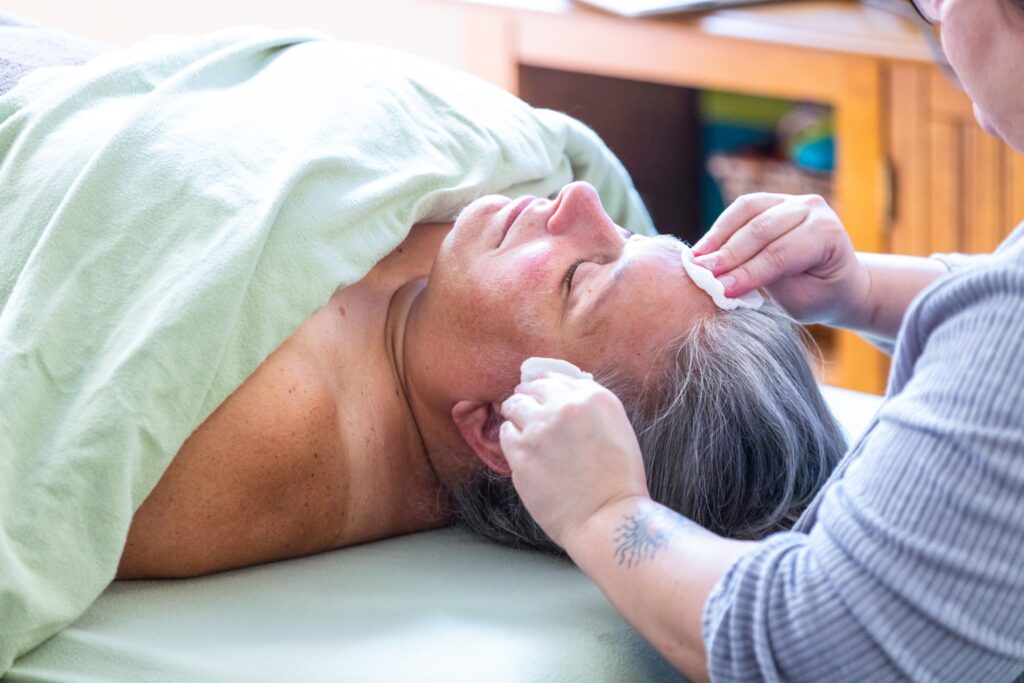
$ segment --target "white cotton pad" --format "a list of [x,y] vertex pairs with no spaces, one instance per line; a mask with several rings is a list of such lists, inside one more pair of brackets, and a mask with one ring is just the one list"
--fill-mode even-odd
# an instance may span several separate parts
[[559,373],[575,379],[582,379],[593,380],[593,375],[564,360],[538,357],[530,357],[521,364],[521,382],[526,383],[540,378],[545,373]]
[[681,259],[684,270],[698,287],[708,294],[719,308],[725,310],[733,310],[739,308],[746,308],[757,309],[764,303],[764,296],[756,290],[734,298],[725,296],[725,286],[716,279],[712,271],[694,261],[694,254],[688,245],[681,244]]

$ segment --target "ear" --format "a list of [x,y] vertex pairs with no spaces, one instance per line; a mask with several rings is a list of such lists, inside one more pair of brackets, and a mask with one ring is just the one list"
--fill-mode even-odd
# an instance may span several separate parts
[[475,401],[463,400],[456,403],[452,410],[452,417],[463,438],[481,461],[494,472],[511,477],[511,470],[501,450],[499,438],[500,426],[504,420],[497,404]]

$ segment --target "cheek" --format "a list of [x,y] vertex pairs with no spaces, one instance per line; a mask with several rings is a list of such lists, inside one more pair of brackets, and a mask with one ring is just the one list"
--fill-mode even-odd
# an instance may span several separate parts
[[517,281],[527,284],[536,284],[542,279],[549,275],[552,268],[552,244],[545,242],[539,242],[520,246],[514,254],[510,254],[507,262],[508,268],[502,270],[513,282]]
[[553,265],[550,245],[538,244],[519,247],[515,252],[499,257],[497,262],[483,264],[477,276],[482,288],[488,290],[488,299],[492,300],[493,304],[511,313],[520,310],[536,310],[544,301],[544,296],[552,294],[552,283],[556,280],[552,271]]
[[488,347],[490,353],[515,355],[534,352],[550,334],[552,304],[557,293],[552,291],[554,279],[550,244],[522,245],[511,252],[480,261],[473,266],[468,300],[462,300],[453,312],[459,322],[460,331]]
[[991,109],[991,100],[997,91],[998,75],[1003,67],[998,47],[1001,30],[997,23],[996,11],[991,2],[977,8],[954,8],[960,10],[948,13],[948,20],[941,25],[943,48],[949,61],[956,71],[969,95],[986,110]]
[[548,321],[545,315],[547,299],[552,295],[550,291],[552,279],[550,248],[544,245],[531,245],[522,248],[508,270],[502,272],[504,281],[502,285],[501,313],[513,328],[508,335],[521,350],[527,351],[526,347],[545,337],[548,331]]
[[977,6],[977,10],[972,13],[961,11],[955,14],[943,29],[947,56],[959,75],[968,94],[974,102],[975,116],[981,126],[989,133],[1000,136],[1017,149],[1024,145],[1024,138],[1018,122],[1019,113],[1024,105],[1024,78],[1019,70],[1006,66],[1019,63],[1024,57],[1024,50],[1014,32],[1020,29],[1005,26],[1006,19],[992,2]]

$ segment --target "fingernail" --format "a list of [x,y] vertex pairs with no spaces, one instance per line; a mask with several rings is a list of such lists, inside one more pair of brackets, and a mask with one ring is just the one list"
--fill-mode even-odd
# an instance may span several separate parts
[[710,270],[714,270],[718,261],[718,255],[714,253],[696,257],[695,261],[699,264]]
[[736,277],[732,275],[725,275],[717,279],[727,290],[735,286],[737,282]]

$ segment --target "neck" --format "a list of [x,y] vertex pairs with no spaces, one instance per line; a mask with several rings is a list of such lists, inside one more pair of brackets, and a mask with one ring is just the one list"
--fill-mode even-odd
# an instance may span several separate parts
[[431,409],[430,404],[424,395],[424,390],[428,385],[417,371],[415,361],[411,364],[407,361],[414,356],[420,329],[418,312],[422,294],[426,286],[426,278],[421,277],[410,281],[396,290],[389,306],[385,327],[385,336],[388,356],[417,434],[419,439],[412,450],[428,465],[437,486],[443,486],[443,481],[431,456],[441,441],[439,420]]
[[432,335],[429,315],[425,313],[423,304],[427,283],[424,277],[405,284],[395,293],[388,315],[388,343],[397,376],[419,435],[422,454],[441,487],[450,493],[479,463],[462,455],[465,445],[455,429],[451,414],[452,406],[448,399],[443,378],[438,380],[437,359],[431,357],[437,350],[430,346]]

